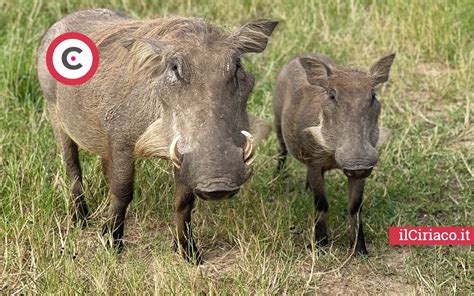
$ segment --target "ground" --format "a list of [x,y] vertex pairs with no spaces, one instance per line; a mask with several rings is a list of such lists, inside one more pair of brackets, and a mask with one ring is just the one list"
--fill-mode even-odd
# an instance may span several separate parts
[[[466,0],[450,1],[301,1],[287,0],[265,1],[165,1],[79,0],[57,1],[25,0],[0,0],[0,140],[0,293],[115,294],[129,293],[184,294],[391,294],[473,294],[473,246],[392,246],[388,244],[388,226],[411,225],[473,225],[474,129],[472,118],[474,81],[472,39],[474,2]],[[256,75],[256,85],[249,102],[249,110],[271,122],[272,90],[277,73],[286,62],[302,52],[318,52],[331,56],[335,61],[364,69],[389,52],[397,53],[389,82],[377,91],[382,105],[381,125],[393,129],[392,137],[382,149],[380,161],[367,183],[364,204],[364,220],[369,257],[353,257],[348,246],[348,224],[346,212],[346,180],[340,172],[329,172],[328,179],[330,245],[319,253],[312,243],[313,197],[304,189],[305,170],[296,160],[290,158],[286,174],[275,175],[276,139],[274,133],[259,147],[252,178],[235,198],[221,202],[198,202],[193,218],[198,244],[203,252],[205,263],[197,267],[186,262],[171,249],[174,233],[171,164],[161,160],[140,160],[137,164],[135,197],[127,216],[124,253],[116,255],[105,248],[99,231],[107,213],[108,195],[97,157],[85,152],[81,154],[87,200],[93,212],[89,227],[82,230],[71,225],[68,181],[58,153],[35,71],[35,51],[41,37],[50,25],[67,13],[86,7],[110,7],[125,11],[137,18],[149,18],[175,14],[202,17],[229,30],[252,19],[267,17],[281,21],[264,53],[245,57],[243,66]]]

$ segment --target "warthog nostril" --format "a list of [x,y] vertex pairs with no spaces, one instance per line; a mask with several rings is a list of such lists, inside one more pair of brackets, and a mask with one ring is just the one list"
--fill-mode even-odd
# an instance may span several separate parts
[[357,178],[355,179],[365,178],[369,176],[370,175],[373,168],[365,168],[363,169],[343,169],[344,174],[348,177],[351,178]]

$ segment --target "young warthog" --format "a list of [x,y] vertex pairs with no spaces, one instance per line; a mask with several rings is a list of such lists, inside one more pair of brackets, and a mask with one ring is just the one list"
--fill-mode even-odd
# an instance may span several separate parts
[[[78,146],[101,156],[105,175],[110,186],[111,200],[109,219],[104,226],[104,233],[112,233],[115,248],[121,249],[126,210],[133,197],[134,162],[137,157],[159,157],[170,158],[174,165],[177,235],[177,240],[185,258],[201,260],[193,239],[191,228],[191,213],[196,195],[207,200],[217,200],[233,196],[249,177],[254,148],[270,129],[263,121],[248,115],[246,110],[247,100],[254,85],[254,77],[245,71],[240,60],[242,54],[263,52],[277,22],[272,20],[255,20],[228,34],[200,19],[175,17],[144,21],[131,19],[120,13],[104,9],[95,9],[75,12],[55,23],[44,36],[38,51],[37,69],[41,86],[48,103],[48,108],[56,138],[60,145],[68,174],[73,181],[74,219],[85,223],[89,211],[83,196],[81,169],[78,154]],[[46,48],[55,37],[70,30],[85,34],[95,42],[100,52],[100,66],[94,77],[83,85],[69,86],[56,82],[48,72],[45,60]]]
[[351,227],[351,246],[357,237],[356,248],[357,253],[367,254],[360,212],[365,182],[365,178],[369,176],[378,159],[377,147],[386,137],[387,129],[377,127],[381,107],[374,90],[377,85],[388,80],[389,72],[395,55],[391,54],[381,59],[371,67],[368,73],[336,65],[329,57],[320,55],[308,55],[297,58],[286,64],[277,79],[274,98],[275,127],[280,147],[279,151],[278,172],[283,167],[288,151],[297,159],[307,166],[307,184],[314,194],[315,218],[315,240],[320,247],[328,244],[327,219],[328,204],[324,188],[324,171],[336,168],[342,169],[349,181],[349,203],[348,208]]

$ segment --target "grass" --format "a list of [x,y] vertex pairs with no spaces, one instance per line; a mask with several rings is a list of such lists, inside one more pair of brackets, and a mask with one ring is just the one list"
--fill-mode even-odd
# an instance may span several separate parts
[[[0,128],[0,293],[5,294],[55,293],[62,294],[84,293],[103,294],[142,293],[173,294],[289,294],[319,293],[327,294],[470,294],[474,283],[472,246],[435,246],[399,247],[387,245],[388,226],[396,225],[473,225],[473,172],[474,130],[472,121],[473,77],[473,18],[474,2],[468,0],[452,1],[334,1],[232,0],[228,1],[76,0],[56,1],[26,0],[0,0]],[[340,267],[348,255],[348,223],[346,215],[346,182],[339,172],[330,172],[328,188],[331,245],[326,254],[318,255],[312,246],[312,197],[304,189],[305,171],[294,159],[289,162],[289,178],[274,177],[276,141],[274,134],[261,146],[254,167],[255,174],[238,196],[226,202],[199,202],[194,215],[195,233],[207,263],[199,268],[188,264],[172,251],[171,244],[174,231],[172,185],[169,163],[155,160],[138,161],[135,196],[127,217],[126,239],[127,249],[121,256],[115,256],[105,249],[99,235],[108,202],[98,158],[85,152],[81,155],[88,203],[94,212],[90,227],[82,231],[70,226],[69,186],[56,146],[35,72],[35,51],[41,37],[50,25],[69,12],[86,7],[111,7],[126,11],[135,17],[148,18],[173,14],[199,16],[229,29],[248,20],[261,17],[271,17],[281,21],[266,51],[262,54],[250,56],[245,60],[246,67],[256,75],[257,83],[249,103],[250,111],[271,121],[272,88],[276,75],[283,64],[301,52],[322,52],[341,62],[366,69],[385,53],[396,51],[397,55],[389,83],[380,90],[379,98],[383,105],[381,123],[395,131],[384,150],[378,166],[369,180],[365,195],[365,226],[370,258],[350,258],[347,265]]]

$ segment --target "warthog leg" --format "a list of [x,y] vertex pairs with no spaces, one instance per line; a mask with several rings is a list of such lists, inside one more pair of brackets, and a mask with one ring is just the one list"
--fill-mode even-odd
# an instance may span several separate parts
[[103,234],[112,233],[113,245],[118,251],[121,251],[123,247],[123,243],[122,239],[124,231],[124,222],[127,208],[133,197],[134,165],[133,151],[125,151],[119,149],[113,153],[110,168],[110,187],[111,201],[108,220],[103,227]]
[[[351,224],[350,241],[352,247],[357,237],[356,245],[355,250],[357,254],[362,254],[367,255],[368,253],[366,248],[364,234],[363,230],[362,215],[362,205],[363,195],[365,183],[365,179],[358,179],[348,178],[349,190],[349,197],[348,208],[350,224]],[[356,233],[357,225],[358,225],[357,235]]]
[[314,167],[308,166],[307,175],[307,179],[309,186],[313,193],[314,198],[315,216],[315,241],[318,246],[324,246],[328,244],[327,223],[327,218],[328,204],[325,193],[324,184],[323,171],[321,167]]
[[288,152],[287,149],[286,145],[283,138],[282,132],[281,123],[277,123],[275,127],[278,141],[279,145],[277,157],[278,161],[277,169],[277,173],[280,173],[281,171],[284,167],[287,157]]
[[177,232],[177,242],[175,239],[175,244],[176,250],[181,252],[183,256],[186,260],[199,264],[203,261],[201,255],[196,245],[192,234],[191,217],[192,210],[194,206],[195,196],[193,192],[188,187],[182,183],[175,177],[176,190],[175,193],[176,222]]
[[72,191],[73,209],[72,214],[74,223],[78,223],[84,228],[87,224],[87,220],[89,213],[87,205],[83,195],[82,173],[79,158],[79,153],[77,144],[65,133],[53,124],[55,136],[60,146],[63,160],[66,165],[66,172],[72,184]]
[[101,163],[104,179],[108,188],[110,188],[111,182],[111,162],[109,159],[101,157]]

